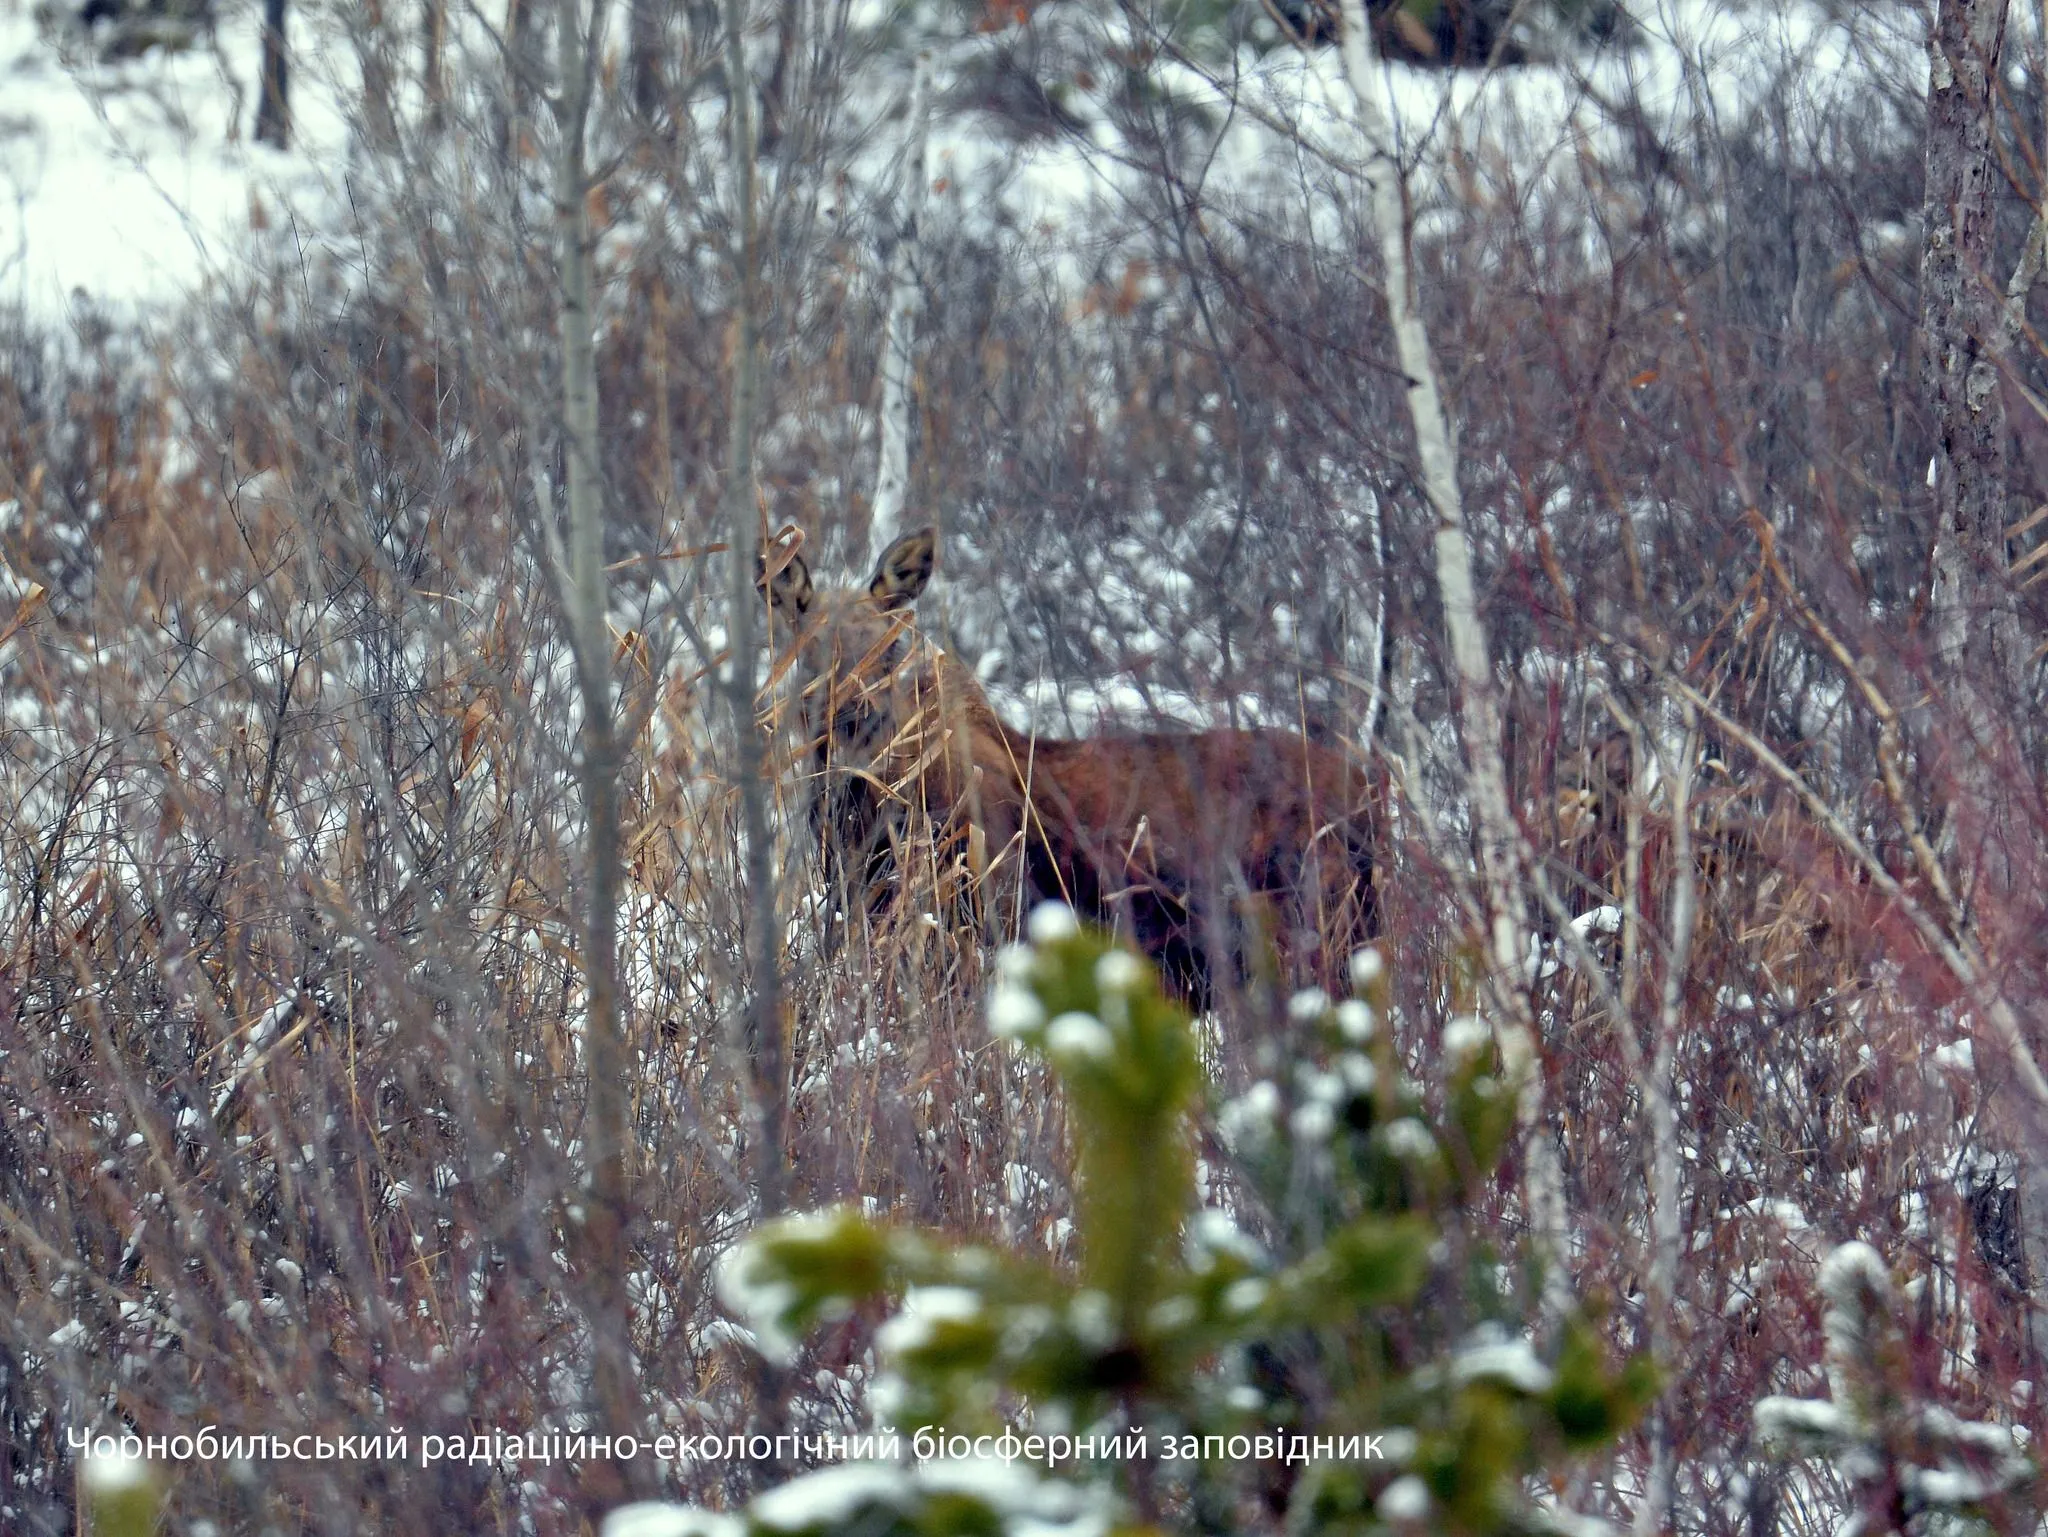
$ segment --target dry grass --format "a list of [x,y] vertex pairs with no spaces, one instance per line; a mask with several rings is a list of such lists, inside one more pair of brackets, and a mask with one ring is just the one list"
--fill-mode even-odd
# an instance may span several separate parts
[[[236,1531],[577,1531],[576,1468],[417,1462],[419,1436],[564,1426],[585,1368],[570,1236],[580,1189],[581,823],[572,788],[575,721],[550,604],[520,523],[547,377],[535,315],[497,316],[478,289],[370,300],[336,320],[240,328],[202,315],[189,354],[60,362],[17,335],[0,374],[0,555],[50,597],[0,654],[0,1296],[0,1529],[55,1533],[71,1519],[67,1430],[410,1433],[411,1463],[189,1463],[174,1474],[172,1518]],[[1816,644],[1764,592],[1722,453],[1724,419],[1787,421],[1785,380],[1827,387],[1799,442],[1753,449],[1787,506],[1780,550],[1901,698],[1931,697],[1912,638],[1860,615],[1905,612],[1910,579],[1858,566],[1837,486],[1869,486],[1873,527],[1901,526],[1923,452],[1850,387],[1883,331],[1847,321],[1773,359],[1725,296],[1658,247],[1607,283],[1554,231],[1496,243],[1479,214],[1428,266],[1445,352],[1477,362],[1458,383],[1494,631],[1513,693],[1510,756],[1529,831],[1572,913],[1612,902],[1641,917],[1637,986],[1620,1018],[1621,941],[1595,934],[1600,983],[1563,958],[1534,981],[1582,1285],[1618,1346],[1644,1343],[1645,1190],[1640,1057],[1668,958],[1673,806],[1604,759],[1611,697],[1652,719],[1651,654],[1793,758],[1913,894],[1898,812],[1875,789],[1874,732]],[[1428,525],[1405,495],[1367,297],[1276,238],[1174,275],[1234,300],[1205,351],[1165,304],[1097,337],[1033,294],[1016,315],[933,314],[918,489],[979,541],[961,586],[1052,657],[1115,665],[1114,608],[1059,562],[1141,537],[1136,509],[1213,507],[1241,442],[1259,447],[1238,563],[1178,601],[1190,636],[1235,623],[1238,649],[1210,673],[1169,649],[1130,662],[1164,686],[1317,699],[1313,730],[1355,731],[1359,688],[1314,625],[1362,580],[1348,508],[1315,466],[1336,458],[1384,493],[1401,705],[1423,724],[1385,794],[1377,896],[1402,1056],[1429,1082],[1444,1022],[1469,1001],[1470,857],[1455,815],[1456,759],[1427,730],[1450,715],[1428,596],[1416,590]],[[2010,1187],[1958,1164],[2022,1149],[1993,1106],[1999,1064],[1934,1053],[1970,1038],[1953,980],[1805,809],[1727,743],[1714,743],[1691,815],[1703,912],[1681,999],[1676,1074],[1685,1244],[1668,1375],[1687,1531],[1820,1521],[1811,1485],[1788,1484],[1751,1442],[1755,1398],[1819,1386],[1814,1262],[1841,1239],[1871,1240],[1915,1290],[1914,1372],[1959,1413],[2041,1422],[2019,1326]],[[712,1262],[755,1212],[733,1022],[746,999],[738,806],[703,657],[669,635],[720,615],[706,524],[723,427],[718,306],[634,274],[603,346],[625,708],[645,718],[626,786],[625,1025],[633,1057],[636,1342],[651,1428],[738,1431],[772,1413],[803,1429],[857,1424],[872,1363],[868,1319],[826,1330],[771,1406],[712,1295]],[[820,879],[800,747],[784,738],[777,775],[794,1202],[863,1201],[910,1220],[1062,1255],[1062,1114],[1041,1077],[992,1045],[980,1019],[991,937],[1015,928],[1015,890],[982,888],[912,806],[886,905],[847,904]],[[764,483],[775,511],[845,545],[861,527],[846,412],[867,381],[838,268],[792,324]],[[1289,1070],[1274,1020],[1297,976],[1252,974],[1203,1026],[1219,1094]],[[2040,894],[2025,883],[1973,911],[2004,942],[2005,986],[2038,1009]],[[1574,1493],[1624,1519],[1646,1454],[1632,1442]],[[665,1469],[669,1492],[727,1504],[767,1470]],[[1521,1217],[1512,1169],[1473,1224],[1512,1259]],[[1912,793],[1937,814],[1955,785],[1955,761],[1930,750],[1910,763]],[[1121,413],[1090,414],[1074,381],[1101,367]],[[1282,599],[1300,611],[1291,651],[1259,630]],[[446,339],[451,314],[477,318],[476,355]],[[1211,1189],[1230,1190],[1227,1154],[1207,1140]],[[1265,417],[1234,417],[1227,369]],[[2009,831],[2030,858],[2041,830],[2028,812]]]

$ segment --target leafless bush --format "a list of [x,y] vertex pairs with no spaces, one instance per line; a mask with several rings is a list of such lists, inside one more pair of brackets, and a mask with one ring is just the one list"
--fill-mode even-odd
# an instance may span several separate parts
[[[517,75],[448,98],[440,129],[386,124],[353,255],[368,285],[298,255],[145,342],[88,315],[61,338],[9,320],[0,377],[0,641],[0,1295],[0,1527],[59,1532],[72,1520],[68,1432],[430,1434],[578,1428],[590,1346],[576,1256],[584,1157],[585,866],[568,634],[545,575],[542,492],[564,468],[544,196],[520,135],[546,140]],[[1570,1496],[1628,1520],[1662,1447],[1675,1461],[1674,1527],[1816,1529],[1840,1491],[1765,1457],[1750,1405],[1818,1382],[1817,1260],[1839,1240],[1868,1240],[1906,1281],[1915,1372],[1960,1413],[2043,1429],[2027,1317],[2042,1284],[2012,1167],[2039,1149],[2011,1094],[2044,1008],[2038,544],[2040,351],[2026,326],[2010,362],[2013,609],[2031,659],[1967,711],[1929,629],[1931,420],[1917,339],[1923,110],[1915,88],[1802,107],[1790,60],[1759,108],[1722,125],[1579,79],[1591,146],[1539,178],[1475,141],[1419,196],[1418,293],[1447,378],[1519,830],[1535,854],[1527,976],[1570,1213],[1570,1264],[1618,1343],[1665,1353],[1663,1417]],[[1350,170],[1305,138],[1286,175],[1246,185],[1210,175],[1211,120],[1136,90],[1111,103],[1124,221],[1089,245],[980,215],[973,179],[934,189],[924,234],[910,500],[941,526],[949,578],[925,619],[1013,711],[1054,728],[1268,719],[1355,744],[1371,717],[1387,796],[1378,897],[1404,1055],[1427,1081],[1446,1020],[1472,1006],[1481,894],[1423,491]],[[721,664],[729,282],[723,149],[687,124],[719,91],[700,38],[653,121],[603,100],[597,358],[623,772],[622,1022],[631,1058],[633,1340],[648,1432],[859,1426],[875,1364],[867,1320],[848,1319],[787,1379],[764,1378],[712,1295],[712,1261],[755,1215],[759,1176],[729,1024],[750,1000],[736,743],[712,702]],[[819,878],[800,749],[783,734],[772,769],[793,1205],[859,1198],[904,1217],[1064,1253],[1059,1104],[979,1024],[987,958],[946,853],[914,836],[886,907],[849,903]],[[761,203],[766,368],[757,479],[767,526],[798,525],[818,561],[852,565],[866,542],[883,306],[869,193],[804,169],[889,131],[845,86],[887,43],[828,28],[792,47]],[[578,1468],[410,1460],[183,1464],[172,1515],[236,1530],[574,1530],[587,1513]],[[1681,1246],[1668,1309],[1653,1311],[1649,1070],[1668,1025]],[[2038,123],[2003,117],[1999,293],[2039,201]],[[1209,1034],[1221,1083],[1269,1070],[1274,1032],[1252,988],[1223,1002]],[[728,1504],[764,1469],[664,1468],[670,1493]],[[1511,1166],[1484,1217],[1511,1256],[1530,1216]],[[1903,15],[1875,6],[1842,21],[1848,48],[1892,49]],[[1679,945],[1680,847],[1698,895]],[[1227,1199],[1228,1155],[1208,1144],[1205,1177]]]

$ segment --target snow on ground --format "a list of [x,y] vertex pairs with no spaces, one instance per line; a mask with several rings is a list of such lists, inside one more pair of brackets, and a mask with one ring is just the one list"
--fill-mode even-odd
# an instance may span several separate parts
[[[53,318],[82,290],[102,312],[162,304],[246,263],[253,226],[343,235],[349,216],[340,176],[349,152],[343,103],[359,92],[349,51],[319,12],[295,11],[292,151],[281,153],[250,142],[260,41],[252,0],[226,0],[214,38],[120,63],[98,62],[75,29],[53,45],[30,0],[0,0],[0,300]],[[1817,0],[1635,0],[1641,42],[1554,66],[1446,73],[1389,66],[1385,81],[1405,145],[1433,162],[1486,147],[1505,152],[1521,177],[1570,176],[1588,136],[1612,133],[1602,104],[1635,96],[1667,132],[1704,119],[1724,126],[1768,104],[1810,125],[1834,103],[1925,70],[1921,23],[1914,7],[1842,20]],[[1089,247],[1115,243],[1139,170],[1123,163],[1107,110],[1084,89],[1067,95],[1086,132],[1019,144],[970,111],[933,124],[933,177],[986,196],[982,211],[1047,241],[1057,276],[1076,287],[1089,277]],[[1319,176],[1275,129],[1286,123],[1342,164],[1356,152],[1337,51],[1278,51],[1236,61],[1245,104],[1217,146],[1209,186],[1218,193],[1257,188],[1298,199]],[[855,118],[892,114],[901,93],[904,60],[882,57],[853,92]],[[890,124],[874,135],[851,180],[885,197],[897,174],[901,135]],[[1222,105],[1221,82],[1192,68],[1161,63],[1162,83],[1192,99]],[[939,44],[941,72],[989,43],[971,35]]]
[[329,194],[327,169],[339,164],[347,138],[331,58],[299,58],[292,86],[293,147],[284,153],[251,142],[259,41],[254,7],[226,6],[215,38],[174,54],[155,48],[138,59],[99,63],[76,30],[46,35],[29,0],[0,0],[0,305],[19,306],[39,321],[59,318],[83,297],[101,314],[117,315],[164,304],[246,264],[253,224],[277,227],[295,218],[321,220],[337,205]]
[[[1664,143],[1678,147],[1708,125],[1717,136],[1766,114],[1784,116],[1794,142],[1827,153],[1825,123],[1847,103],[1925,80],[1925,22],[1916,6],[1843,8],[1815,0],[1630,0],[1637,31],[1634,46],[1560,44],[1560,62],[1488,71],[1383,66],[1381,81],[1404,161],[1421,167],[1415,190],[1423,228],[1437,198],[1469,199],[1497,160],[1522,187],[1569,189],[1584,174],[1584,153],[1623,159],[1636,148],[1636,127],[1615,117],[1633,104]],[[1234,62],[1154,61],[1160,85],[1225,122],[1201,175],[1207,194],[1310,202],[1311,225],[1325,238],[1339,237],[1344,207],[1326,194],[1359,155],[1351,93],[1336,48],[1258,52],[1246,47]],[[1045,260],[1070,292],[1089,281],[1093,254],[1122,240],[1148,171],[1144,153],[1127,160],[1101,92],[1113,88],[1109,73],[1087,90],[1079,67],[1061,97],[1083,131],[1017,143],[989,133],[984,118],[969,112],[934,122],[931,157],[935,177],[986,192],[988,207],[1014,228],[1049,237]],[[873,167],[855,167],[855,180],[885,185],[899,155],[898,135],[885,129],[871,138]],[[1100,52],[1145,51],[1118,12],[1100,23]],[[970,37],[955,43],[949,59],[956,66],[985,39]]]

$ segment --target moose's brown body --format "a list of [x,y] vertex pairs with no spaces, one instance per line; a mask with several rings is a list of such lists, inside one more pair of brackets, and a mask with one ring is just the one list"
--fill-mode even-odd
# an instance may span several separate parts
[[1065,900],[1086,917],[1124,928],[1191,1001],[1208,1000],[1217,945],[1230,947],[1248,896],[1271,916],[1275,941],[1309,971],[1323,974],[1375,929],[1371,851],[1371,789],[1364,771],[1341,753],[1280,730],[1125,733],[1068,741],[1019,732],[999,719],[971,673],[913,629],[909,606],[929,581],[936,554],[929,529],[891,545],[867,588],[817,592],[799,555],[762,574],[774,613],[790,636],[818,793],[813,806],[831,871],[872,905],[886,897],[912,827],[923,827],[967,866],[990,917],[1043,900]]

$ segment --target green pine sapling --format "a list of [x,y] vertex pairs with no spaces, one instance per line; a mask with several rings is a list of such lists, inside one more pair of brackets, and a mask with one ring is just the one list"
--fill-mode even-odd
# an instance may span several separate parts
[[[1206,1084],[1194,1031],[1142,960],[1053,907],[1033,915],[1030,944],[1005,951],[988,1016],[995,1034],[1045,1060],[1066,1094],[1077,1265],[870,1220],[847,1207],[769,1224],[735,1247],[722,1266],[722,1293],[764,1352],[787,1358],[811,1329],[881,1297],[895,1304],[876,1341],[885,1370],[869,1408],[905,1452],[979,1452],[827,1467],[760,1496],[741,1516],[637,1505],[614,1515],[610,1537],[669,1532],[873,1534],[1143,1530],[1345,1532],[1415,1529],[1484,1533],[1542,1530],[1555,1524],[1530,1495],[1537,1475],[1620,1434],[1650,1393],[1646,1362],[1612,1370],[1593,1330],[1575,1318],[1541,1355],[1512,1326],[1513,1302],[1491,1280],[1475,1304],[1469,1277],[1483,1266],[1462,1214],[1492,1178],[1514,1123],[1513,1087],[1496,1079],[1492,1038],[1475,1020],[1454,1021],[1446,1034],[1441,1116],[1405,1076],[1386,1028],[1387,982],[1369,951],[1353,967],[1360,996],[1334,1005],[1318,992],[1299,996],[1289,1012],[1296,1066],[1288,1083],[1260,1083],[1215,1118],[1232,1152],[1227,1202],[1197,1204],[1197,1118]],[[1073,1457],[1079,1438],[1115,1456]]]

